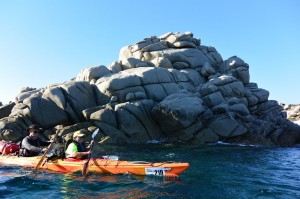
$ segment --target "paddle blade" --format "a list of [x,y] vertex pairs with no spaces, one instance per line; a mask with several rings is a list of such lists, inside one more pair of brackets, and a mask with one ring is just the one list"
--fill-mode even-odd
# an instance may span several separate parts
[[92,137],[93,141],[94,139],[97,134],[99,130],[99,128],[98,128],[93,132]]
[[82,172],[82,175],[86,177],[88,173],[88,171],[89,159],[84,165]]
[[41,166],[44,159],[44,157],[42,157],[39,161],[37,165],[36,164],[35,168],[37,171]]

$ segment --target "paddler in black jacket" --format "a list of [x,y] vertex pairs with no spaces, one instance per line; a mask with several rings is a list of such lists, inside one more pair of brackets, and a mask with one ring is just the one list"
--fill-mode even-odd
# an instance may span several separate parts
[[47,148],[42,148],[42,146],[46,146],[50,144],[50,142],[46,142],[41,140],[38,136],[38,133],[40,133],[42,129],[38,126],[40,125],[33,124],[27,128],[27,131],[29,135],[27,136],[23,139],[21,144],[20,155],[23,156],[27,157],[36,156],[45,151],[46,149]]

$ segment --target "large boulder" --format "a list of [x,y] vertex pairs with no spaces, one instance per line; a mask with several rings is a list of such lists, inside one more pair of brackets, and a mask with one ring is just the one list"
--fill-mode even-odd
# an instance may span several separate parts
[[31,120],[31,121],[40,125],[44,128],[50,128],[56,125],[68,123],[68,118],[66,114],[63,109],[60,109],[53,101],[49,100],[39,97],[30,97],[32,98],[25,99],[23,103],[28,106],[29,110],[28,114],[24,114],[24,117],[25,116]]
[[[96,106],[97,106],[97,104],[92,86],[87,82],[75,82],[71,81],[67,83],[66,83],[61,86],[65,93],[65,98],[67,103],[66,107],[68,108],[66,109],[68,113],[72,113],[74,112],[79,120],[79,121],[83,121],[84,119],[82,112],[84,110],[91,107]],[[72,119],[76,120],[75,118]]]
[[16,104],[13,102],[10,103],[2,106],[0,103],[1,107],[0,105],[0,119],[5,118],[3,117],[8,117],[10,114],[13,108]]
[[118,126],[121,131],[125,133],[130,140],[130,142],[145,142],[151,140],[157,140],[163,137],[161,130],[158,126],[153,120],[151,115],[151,111],[154,106],[154,102],[151,100],[143,100],[130,103],[125,103],[117,105],[115,110],[116,114],[116,118],[118,122]]
[[225,137],[225,138],[238,136],[241,135],[245,134],[247,132],[247,128],[243,126],[244,125],[233,118],[229,116],[231,115],[222,114],[220,115],[216,115],[214,119],[210,122],[208,123],[207,128],[211,129],[214,133],[220,137]]
[[170,95],[163,100],[163,101],[159,103],[153,108],[152,113],[154,119],[159,125],[163,132],[167,135],[169,139],[179,141],[177,140],[181,140],[186,141],[192,138],[195,133],[201,130],[202,126],[202,115],[206,109],[202,104],[202,100],[198,97],[191,93],[183,92]]
[[212,47],[208,47],[200,45],[200,39],[196,38],[193,38],[193,33],[189,32],[183,33],[174,33],[170,32],[161,36],[158,38],[155,36],[147,38],[142,41],[132,45],[128,46],[122,48],[119,55],[119,60],[126,69],[139,67],[140,61],[136,61],[133,63],[129,61],[131,59],[140,60],[145,62],[148,66],[152,64],[157,67],[164,66],[162,67],[179,69],[190,68],[194,69],[198,68],[200,69],[207,62],[214,66],[221,64],[223,60],[220,54]]
[[105,81],[97,81],[96,84],[100,91],[104,94],[110,99],[114,96],[116,96],[119,103],[123,103],[129,101],[145,99],[150,99],[156,101],[162,101],[166,97],[171,94],[175,93],[182,89],[189,89],[189,90],[193,88],[192,84],[187,77],[187,73],[181,73],[177,70],[171,69],[157,68],[141,67],[139,68],[129,69],[116,74],[106,78]]
[[281,146],[290,147],[294,146],[295,144],[299,144],[300,142],[300,126],[291,122],[290,121],[284,130],[278,138],[276,144]]
[[8,117],[4,118],[0,120],[0,140],[4,140],[8,141],[17,142],[21,140],[23,138],[28,135],[26,129],[27,131],[27,127],[33,123],[27,118],[21,115],[16,115],[18,116]]
[[249,67],[250,66],[246,63],[240,58],[236,56],[234,56],[224,61],[220,67],[220,72],[230,74],[238,79],[245,84],[249,84],[250,78]]
[[19,94],[15,97],[15,103],[21,102],[25,99],[31,97],[41,97],[43,92],[43,89],[29,88],[31,87],[25,87],[21,89]]
[[76,78],[76,81],[84,81],[91,82],[93,80],[95,81],[104,76],[111,74],[111,72],[106,66],[100,65],[102,66],[89,67],[85,68],[81,71],[80,72]]

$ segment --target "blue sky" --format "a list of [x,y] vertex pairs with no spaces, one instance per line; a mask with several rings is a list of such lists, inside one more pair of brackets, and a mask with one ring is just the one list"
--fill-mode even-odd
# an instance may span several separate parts
[[150,1],[130,0],[83,1],[75,0],[32,0],[28,1],[0,0],[0,101],[6,103],[14,98],[22,87],[28,87],[40,88],[55,83],[61,83],[67,81],[76,76],[85,67],[101,65],[108,65],[114,61],[118,60],[119,51],[124,46],[132,44],[152,35],[159,36],[167,32],[193,32],[195,37],[201,38],[202,44],[215,47],[225,60],[232,56],[237,55],[250,65],[251,82],[257,83],[259,87],[270,91],[270,98],[283,103],[300,103],[300,66],[299,62],[300,46],[300,0],[247,0],[243,1],[233,0],[213,0],[209,1],[195,0],[154,0]]

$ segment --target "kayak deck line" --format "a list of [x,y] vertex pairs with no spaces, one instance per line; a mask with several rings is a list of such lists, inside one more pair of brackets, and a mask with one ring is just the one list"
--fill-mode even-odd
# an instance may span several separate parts
[[[98,158],[91,158],[89,164],[89,172],[108,174],[124,174],[129,173],[137,175],[146,175],[169,176],[178,176],[183,172],[190,166],[189,163],[184,163],[171,161],[163,162],[153,162],[155,163],[144,161],[135,161],[117,160]],[[49,170],[66,173],[81,171],[84,165],[87,161],[87,159],[84,160],[71,158],[61,159],[51,160],[46,162],[39,168],[45,170]],[[0,163],[7,166],[12,165],[26,167],[30,168],[34,168],[40,160],[41,156],[29,157],[7,156],[2,156],[0,159]]]

